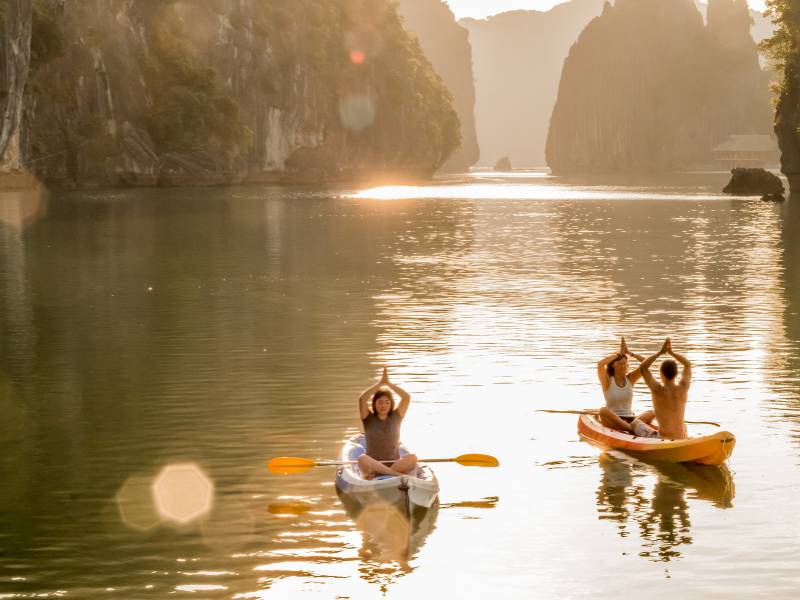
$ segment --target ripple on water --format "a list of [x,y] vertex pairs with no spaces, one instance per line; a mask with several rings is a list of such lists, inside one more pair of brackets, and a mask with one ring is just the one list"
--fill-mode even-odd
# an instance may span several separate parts
[[[650,596],[769,593],[790,598],[797,584],[798,445],[800,434],[799,218],[789,202],[782,207],[718,196],[722,176],[687,174],[679,180],[615,185],[557,180],[537,173],[481,174],[434,185],[375,190],[258,187],[192,190],[138,190],[55,196],[37,219],[0,223],[0,356],[0,442],[9,450],[0,463],[0,575],[14,597],[67,594],[72,597],[294,597],[302,594],[411,597],[439,587],[457,559],[474,566],[458,571],[458,597],[611,596],[645,588]],[[731,470],[703,471],[646,464],[598,452],[578,440],[574,416],[534,413],[535,409],[591,408],[599,403],[594,365],[625,334],[632,349],[647,355],[668,335],[695,362],[690,417],[721,422],[738,436]],[[321,469],[290,477],[268,476],[264,464],[273,455],[332,458],[358,425],[355,399],[383,365],[414,394],[403,437],[418,454],[436,458],[481,451],[499,456],[502,467],[494,470],[437,465],[443,501],[434,518],[409,532],[390,518],[360,520],[345,512],[332,487],[333,471]],[[213,502],[187,523],[166,523],[154,508],[150,485],[166,465],[195,463],[212,483]],[[28,214],[17,196],[2,208],[4,215]],[[647,394],[638,386],[636,408],[647,406]]]

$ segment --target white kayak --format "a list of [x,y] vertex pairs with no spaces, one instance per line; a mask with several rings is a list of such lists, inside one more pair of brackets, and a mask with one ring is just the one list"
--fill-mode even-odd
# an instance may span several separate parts
[[[412,516],[416,511],[429,509],[436,501],[439,491],[439,483],[432,469],[426,465],[420,465],[415,473],[399,477],[382,475],[370,480],[362,479],[357,462],[340,466],[337,470],[335,483],[337,491],[344,502],[361,507],[378,502],[395,505],[403,511],[406,516]],[[344,462],[356,461],[365,451],[365,438],[362,433],[345,442],[339,459]],[[401,445],[400,456],[409,454],[408,450]]]

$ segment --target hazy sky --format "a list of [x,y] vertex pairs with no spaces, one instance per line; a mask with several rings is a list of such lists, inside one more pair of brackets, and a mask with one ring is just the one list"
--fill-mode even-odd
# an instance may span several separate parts
[[[458,18],[468,17],[481,18],[501,12],[518,9],[524,9],[547,10],[553,6],[565,0],[446,0]],[[751,7],[758,10],[764,10],[764,0],[748,0]]]

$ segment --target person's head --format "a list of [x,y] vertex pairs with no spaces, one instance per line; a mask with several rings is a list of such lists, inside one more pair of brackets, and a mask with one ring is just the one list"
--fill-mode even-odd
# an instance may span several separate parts
[[672,382],[676,377],[678,373],[678,367],[677,362],[671,359],[667,359],[662,362],[660,369],[661,377],[664,382]]
[[618,354],[616,358],[606,366],[607,372],[612,378],[615,374],[615,373],[619,373],[623,375],[627,375],[628,365],[627,356],[623,354]]
[[394,411],[394,401],[393,396],[390,390],[383,388],[374,393],[372,400],[372,410],[375,415],[379,417],[386,417]]

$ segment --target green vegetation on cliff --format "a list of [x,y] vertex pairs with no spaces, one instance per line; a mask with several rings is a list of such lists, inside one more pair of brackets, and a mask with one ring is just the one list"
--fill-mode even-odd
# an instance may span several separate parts
[[791,193],[800,192],[800,7],[797,0],[767,0],[767,15],[771,16],[777,28],[773,36],[763,41],[761,45],[773,61],[779,78],[774,87],[777,97],[775,120],[775,129],[781,151],[782,172],[788,177]]
[[30,69],[33,73],[42,65],[62,54],[64,50],[65,43],[64,34],[59,23],[59,15],[55,6],[43,0],[33,0],[32,9]]
[[240,115],[240,108],[232,94],[221,91],[217,83],[217,73],[202,60],[202,49],[194,47],[186,28],[189,24],[185,23],[176,9],[176,0],[161,3],[147,18],[144,23],[148,37],[150,53],[140,53],[140,67],[152,99],[151,106],[144,116],[144,123],[155,143],[162,151],[173,152],[206,150],[210,151],[239,153],[246,150],[248,134]]

